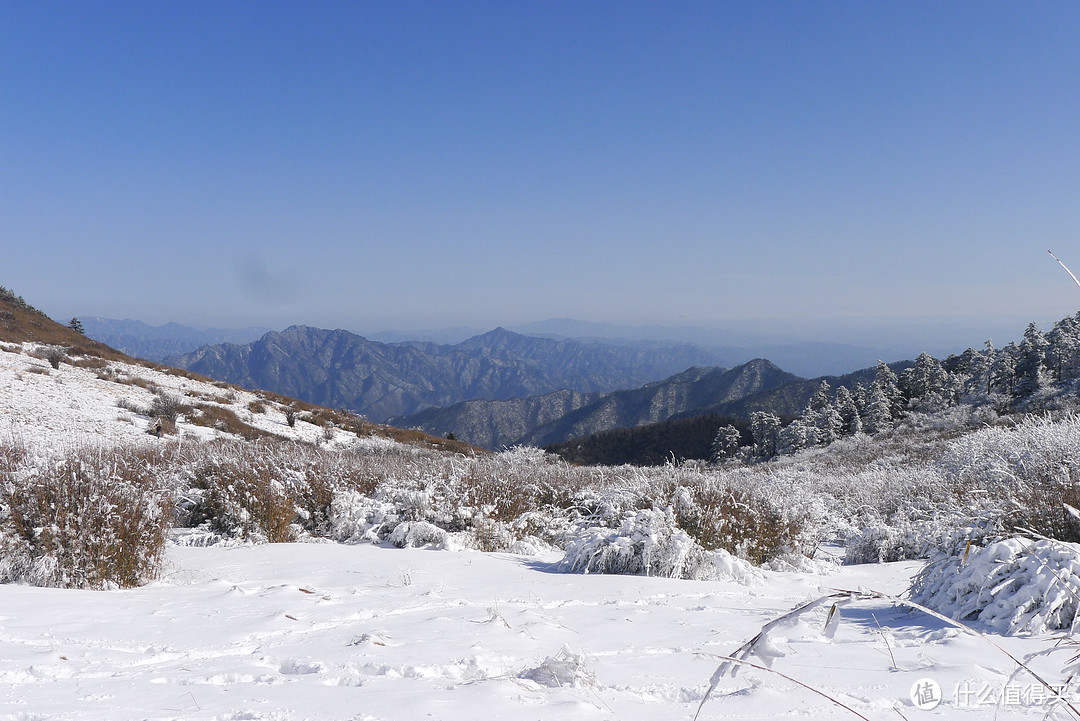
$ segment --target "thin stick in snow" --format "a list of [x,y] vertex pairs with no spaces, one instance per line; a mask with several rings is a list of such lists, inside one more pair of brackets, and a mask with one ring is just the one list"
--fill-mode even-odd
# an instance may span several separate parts
[[[744,665],[757,670],[774,674],[805,689],[821,696],[836,705],[848,711],[864,721],[871,721],[867,717],[834,697],[810,685],[776,670],[771,668],[750,662],[742,658],[721,655],[716,657],[724,662],[724,665]],[[699,706],[698,713],[702,710]]]
[[1076,275],[1072,273],[1072,271],[1061,261],[1052,252],[1048,250],[1048,252],[1066,271],[1078,286],[1080,288],[1080,279],[1077,279]]

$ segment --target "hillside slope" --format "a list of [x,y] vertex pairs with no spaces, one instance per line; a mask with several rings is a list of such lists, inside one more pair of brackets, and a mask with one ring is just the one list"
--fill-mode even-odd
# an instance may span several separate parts
[[[157,441],[153,434],[160,409],[172,405],[176,423],[165,423],[165,435],[176,435],[183,439],[242,438],[248,440],[284,440],[339,448],[410,445],[472,455],[481,450],[463,443],[371,423],[362,423],[346,414],[274,394],[251,392],[186,371],[132,358],[56,322],[0,286],[0,439],[60,447],[81,443],[108,444]],[[49,349],[60,349],[55,368],[45,354]],[[289,413],[295,413],[293,424],[288,421]]]

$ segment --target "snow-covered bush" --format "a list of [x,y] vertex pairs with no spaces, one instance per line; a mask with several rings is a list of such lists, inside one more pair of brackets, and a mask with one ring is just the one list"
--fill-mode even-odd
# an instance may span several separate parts
[[1080,506],[1080,417],[1070,414],[1056,420],[1048,416],[1026,417],[1013,428],[991,427],[968,434],[951,443],[940,465],[953,479],[963,497],[981,505],[996,504],[1009,526],[1036,531],[1042,535],[1069,541],[1080,541],[1080,522],[1066,512],[1065,505]]
[[279,465],[271,448],[262,444],[251,444],[251,448],[244,446],[217,446],[218,453],[206,457],[193,464],[182,498],[181,510],[183,525],[193,526],[206,525],[212,530],[227,537],[257,541],[280,542],[295,540],[298,535],[298,513],[299,485],[304,477],[295,469]]
[[1036,634],[1059,629],[1074,630],[1077,623],[1077,611],[1080,606],[1080,545],[1051,540],[1032,541],[1024,538],[1009,538],[982,548],[961,549],[928,564],[913,583],[911,591],[912,600],[960,621],[976,621],[998,632],[1007,634],[1028,633]]
[[768,495],[754,492],[719,479],[701,476],[675,487],[672,504],[679,527],[688,533],[706,550],[723,549],[758,564],[788,552],[797,550],[802,540],[799,535],[804,529],[801,520],[773,503]]
[[[154,579],[160,570],[167,533],[172,524],[172,490],[156,481],[153,469],[164,461],[148,452],[130,448],[108,449],[86,447],[73,449],[60,456],[24,457],[13,466],[4,464],[0,489],[0,582],[23,582],[38,585],[85,588],[132,587]],[[11,456],[0,454],[0,463]]]
[[675,578],[711,580],[730,578],[745,582],[755,579],[755,573],[749,564],[722,550],[706,551],[684,531],[676,527],[673,513],[641,510],[626,513],[616,527],[592,526],[581,528],[567,545],[565,558],[559,564],[560,571],[571,572],[647,575]]
[[443,548],[447,543],[448,533],[444,530],[432,524],[422,521],[407,521],[398,524],[389,535],[387,539],[391,544],[399,548],[422,547],[432,545]]
[[539,665],[523,670],[518,674],[518,678],[529,680],[546,687],[555,688],[592,688],[598,686],[594,673],[589,668],[584,657],[572,651],[569,646],[564,645],[555,656],[548,656]]

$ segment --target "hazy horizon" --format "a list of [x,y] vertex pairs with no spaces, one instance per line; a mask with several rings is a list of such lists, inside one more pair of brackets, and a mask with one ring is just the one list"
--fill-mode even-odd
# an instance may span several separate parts
[[93,318],[115,321],[138,321],[156,327],[172,323],[203,330],[231,330],[251,328],[280,332],[293,324],[330,329],[338,328],[382,342],[425,341],[454,344],[501,327],[516,332],[530,335],[575,338],[595,338],[632,341],[687,342],[707,347],[752,348],[809,344],[841,345],[895,352],[889,361],[911,358],[924,350],[939,357],[971,347],[981,348],[985,340],[992,340],[997,348],[1011,341],[1019,341],[1028,322],[1036,322],[1045,332],[1056,319],[994,319],[987,319],[980,325],[965,324],[954,318],[923,319],[893,326],[875,325],[877,319],[849,318],[847,327],[813,326],[756,327],[748,323],[733,323],[726,327],[679,325],[639,325],[615,324],[568,318],[551,318],[525,322],[506,322],[489,326],[397,327],[377,327],[321,326],[316,323],[299,322],[276,326],[241,325],[231,326],[212,323],[184,323],[175,320],[152,324],[137,318],[108,318],[94,314],[81,314],[82,319]]

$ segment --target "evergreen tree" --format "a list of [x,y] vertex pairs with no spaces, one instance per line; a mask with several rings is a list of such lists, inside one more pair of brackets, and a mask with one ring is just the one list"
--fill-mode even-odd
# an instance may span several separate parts
[[867,394],[867,406],[862,418],[866,432],[872,434],[880,433],[893,428],[892,404],[883,386],[875,382],[870,387]]
[[986,339],[984,346],[984,350],[982,354],[982,362],[985,366],[984,372],[985,376],[985,395],[988,399],[992,393],[994,374],[994,366],[1000,354],[995,348],[991,339]]
[[713,463],[729,458],[734,457],[738,451],[741,439],[741,435],[738,429],[731,425],[726,425],[719,428],[714,439],[711,450],[711,459]]
[[1017,379],[1017,367],[1019,360],[1020,351],[1015,343],[1011,342],[1003,347],[994,360],[991,369],[991,388],[995,388],[1006,394],[1013,394]]
[[953,364],[947,363],[943,364],[950,377],[954,390],[954,403],[959,402],[964,395],[974,399],[987,397],[989,393],[989,377],[994,351],[991,341],[987,341],[987,352],[982,352],[972,348],[966,349]]
[[860,382],[855,385],[852,394],[856,407],[861,419],[865,419],[867,410],[870,403],[869,389]]
[[809,424],[801,417],[796,419],[780,430],[778,441],[778,454],[793,454],[803,449],[817,444],[819,438],[818,429]]
[[925,352],[917,357],[914,366],[905,370],[900,379],[900,387],[908,402],[909,407],[925,410],[938,410],[951,402],[951,393],[948,374],[940,362]]
[[871,406],[875,403],[874,394],[875,387],[888,402],[888,407],[890,419],[889,427],[891,427],[891,421],[899,418],[903,415],[905,402],[903,395],[898,386],[898,379],[896,374],[885,362],[879,361],[876,367],[875,379],[872,384],[870,399]]
[[84,334],[84,330],[80,320],[76,317],[73,317],[70,321],[68,325],[69,328],[81,334]]
[[828,445],[840,437],[843,425],[843,420],[829,396],[830,387],[826,381],[822,381],[818,389],[813,395],[803,413],[804,422],[812,429],[811,445]]
[[763,411],[754,411],[751,416],[751,431],[754,443],[753,448],[753,454],[760,458],[769,458],[777,455],[780,429],[781,425],[780,419],[776,415]]
[[1048,344],[1046,351],[1045,365],[1056,380],[1068,380],[1076,377],[1080,358],[1080,320],[1076,315],[1065,318],[1058,322],[1046,337]]
[[1049,343],[1033,321],[1028,325],[1020,345],[1016,367],[1017,382],[1014,393],[1019,396],[1031,395],[1041,389],[1045,384],[1044,364]]
[[854,435],[862,431],[862,423],[855,397],[845,386],[839,386],[836,391],[835,406],[841,420],[841,427],[840,431],[842,435]]

